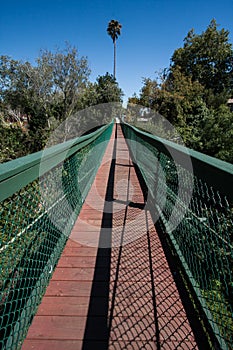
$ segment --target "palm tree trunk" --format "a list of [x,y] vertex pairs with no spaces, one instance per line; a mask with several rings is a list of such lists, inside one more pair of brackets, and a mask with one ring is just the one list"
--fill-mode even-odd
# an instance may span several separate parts
[[115,79],[116,77],[116,39],[114,39],[114,70],[113,75]]

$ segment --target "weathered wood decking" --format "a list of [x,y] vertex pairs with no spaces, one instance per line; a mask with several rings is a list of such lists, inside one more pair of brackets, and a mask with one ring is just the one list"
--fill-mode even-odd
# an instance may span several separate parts
[[117,139],[114,131],[94,183],[90,191],[55,271],[23,345],[22,350],[34,349],[39,350],[55,349],[57,350],[104,349],[198,349],[194,336],[161,243],[152,221],[150,214],[145,208],[144,197],[133,165],[130,159],[128,149],[119,126],[117,126]]

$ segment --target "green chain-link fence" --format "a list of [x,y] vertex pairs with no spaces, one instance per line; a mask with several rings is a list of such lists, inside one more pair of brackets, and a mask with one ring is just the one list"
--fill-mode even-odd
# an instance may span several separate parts
[[29,326],[45,291],[54,269],[63,249],[76,218],[79,213],[85,198],[93,181],[111,134],[113,124],[109,124],[88,135],[52,147],[43,152],[39,152],[1,165],[0,172],[0,308],[0,349],[19,349],[26,335]]
[[233,170],[232,165],[167,141],[141,131],[127,124],[122,124],[123,131],[129,146],[133,160],[138,166],[142,174],[148,189],[148,200],[151,201],[151,207],[155,218],[159,218],[156,224],[164,236],[168,238],[184,270],[192,292],[193,300],[199,307],[199,317],[203,318],[203,323],[211,336],[213,349],[233,349],[233,320],[232,316],[233,308],[233,228],[232,224],[233,210],[233,190],[232,186]]

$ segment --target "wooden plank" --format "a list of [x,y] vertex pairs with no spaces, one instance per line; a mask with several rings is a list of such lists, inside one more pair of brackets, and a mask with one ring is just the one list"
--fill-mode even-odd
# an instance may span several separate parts
[[[110,341],[110,342],[108,346],[108,350],[120,350],[124,349],[141,350],[156,350],[158,349],[156,343],[153,341],[147,341],[149,340],[141,341],[128,341],[119,340],[115,341]],[[169,349],[170,350],[174,348],[172,347],[168,348],[166,349],[168,350]],[[166,348],[162,349],[165,350],[165,349]]]
[[[65,247],[64,251],[63,252],[62,257],[71,256],[77,257],[75,256],[84,257],[88,257],[86,256],[92,257],[96,257],[97,252],[97,248],[95,247],[83,246],[81,246],[77,248],[75,247]],[[77,243],[75,240],[74,243]]]
[[[89,296],[80,297],[74,296],[73,297],[67,296],[66,297],[62,296],[54,297],[47,296],[43,299],[43,303],[39,307],[37,312],[37,316],[81,316],[86,317],[88,310],[90,300]],[[94,297],[91,304],[95,306],[95,316],[104,316],[105,312],[105,308],[103,306],[105,302],[104,297]]]
[[35,316],[32,323],[31,327],[30,327],[27,335],[27,339],[44,339],[49,340],[47,339],[59,340],[57,339],[83,340],[83,334],[85,329],[86,321],[86,317],[81,317],[75,316],[77,317],[65,316]]
[[37,316],[86,316],[87,314],[89,303],[89,296],[83,297],[61,297],[63,296],[53,297],[47,296],[43,299],[43,303],[39,306],[37,313]]
[[35,339],[26,339],[23,344],[21,350],[82,350],[82,344],[83,344],[82,340],[47,340],[39,339],[41,340]]
[[46,291],[46,296],[78,296],[76,297],[83,296],[90,296],[92,284],[92,281],[57,281],[51,280],[49,285]]
[[[29,330],[27,337],[28,341],[29,339],[64,340],[83,340],[83,338],[86,322],[87,321],[86,317],[80,316],[35,316],[32,325]],[[101,338],[103,334],[102,329],[102,325],[106,321],[105,317],[98,316],[92,318],[96,319],[94,322],[96,327],[90,335],[89,340],[103,340]],[[106,328],[106,337],[107,335],[107,326]]]
[[53,275],[53,281],[92,281],[93,279],[94,272],[94,268],[81,267],[77,268],[61,268],[57,267]]
[[64,256],[62,255],[58,263],[57,268],[65,268],[70,267],[68,268],[77,267],[90,267],[95,268],[96,258],[95,256]]

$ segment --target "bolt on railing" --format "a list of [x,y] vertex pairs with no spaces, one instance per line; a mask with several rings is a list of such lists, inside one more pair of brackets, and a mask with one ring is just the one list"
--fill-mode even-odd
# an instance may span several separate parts
[[193,302],[197,304],[200,310],[199,316],[209,333],[214,349],[233,349],[233,271],[232,267],[233,257],[233,190],[232,185],[233,165],[205,155],[147,133],[127,124],[121,124],[131,152],[132,159],[138,166],[145,182],[148,193],[149,208],[156,221],[156,226],[169,241],[173,250],[190,286]]
[[93,181],[111,134],[113,124],[111,123],[87,135],[63,143],[33,154],[0,165],[0,277],[0,349],[19,349],[26,335],[29,326],[40,302],[75,221],[80,211],[85,198]]

